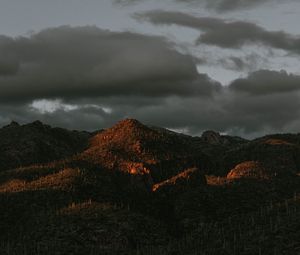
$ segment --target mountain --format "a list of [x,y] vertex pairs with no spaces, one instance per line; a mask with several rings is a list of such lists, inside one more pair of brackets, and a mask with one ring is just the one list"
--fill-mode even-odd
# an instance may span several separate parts
[[162,181],[179,173],[189,167],[198,167],[203,170],[209,166],[210,162],[208,156],[202,152],[200,148],[193,142],[193,138],[189,136],[185,136],[162,129],[152,128],[145,125],[134,119],[128,119],[121,121],[111,128],[99,133],[91,138],[89,148],[81,154],[80,158],[86,161],[93,162],[108,169],[117,169],[125,172],[138,174],[149,173],[153,179],[154,183]]
[[14,122],[0,129],[0,170],[10,169],[18,167],[23,167],[29,165],[50,162],[55,160],[62,159],[83,151],[87,146],[90,135],[88,132],[70,131],[60,128],[53,128],[38,121],[24,125],[19,125],[18,123]]
[[265,165],[269,172],[272,171],[277,175],[285,176],[292,175],[296,175],[300,168],[300,155],[299,136],[297,135],[285,134],[287,135],[281,134],[283,135],[271,135],[260,138],[250,141],[230,150],[226,151],[221,160],[221,167],[220,172],[223,174],[228,174],[230,170],[239,164],[249,161],[256,161],[260,162]]
[[47,254],[127,254],[242,254],[295,254],[299,251],[300,197],[300,163],[300,139],[298,134],[270,135],[251,140],[219,134],[214,131],[205,131],[200,138],[174,132],[160,127],[148,126],[134,119],[125,119],[109,128],[92,133],[53,128],[38,121],[23,126],[14,122],[0,129],[0,254]]

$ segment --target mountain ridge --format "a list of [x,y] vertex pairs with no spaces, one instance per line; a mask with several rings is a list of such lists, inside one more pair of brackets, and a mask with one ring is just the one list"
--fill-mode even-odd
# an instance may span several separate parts
[[[299,240],[285,229],[295,229],[300,222],[298,207],[300,190],[300,154],[298,134],[274,134],[251,140],[221,135],[213,131],[208,131],[201,137],[194,137],[173,132],[162,128],[147,126],[134,119],[125,119],[110,128],[91,133],[53,128],[38,121],[23,126],[14,122],[0,129],[0,218],[0,253],[6,254],[9,246],[9,254],[18,255],[29,251],[34,255],[41,251],[46,255],[55,253],[60,254],[135,254],[139,252],[146,255],[155,254],[239,254],[244,255],[255,254],[260,249],[267,255],[275,253],[267,248],[273,244],[282,254],[286,251],[292,252]],[[289,237],[288,247],[272,238],[277,232],[282,237],[283,233]],[[252,236],[254,228],[255,235],[260,235],[269,240],[266,245]],[[294,223],[291,227],[287,217]]]

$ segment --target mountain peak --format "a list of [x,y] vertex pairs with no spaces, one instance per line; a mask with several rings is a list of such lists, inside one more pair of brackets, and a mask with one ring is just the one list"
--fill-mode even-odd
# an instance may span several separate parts
[[11,121],[11,123],[6,127],[18,127],[21,125],[19,123],[15,121]]
[[211,130],[207,130],[209,131],[205,131],[202,135],[201,138],[206,142],[210,143],[211,144],[220,144],[222,139],[220,134],[217,132]]
[[53,128],[49,125],[45,124],[42,122],[38,120],[35,121],[24,126],[31,129],[44,130],[52,129]]
[[44,126],[44,125],[41,121],[37,120],[28,125],[39,126]]
[[120,121],[115,125],[110,129],[125,128],[145,128],[146,126],[142,124],[142,123],[135,119],[128,118]]
[[141,121],[140,123],[137,119],[129,118],[125,118],[127,119],[124,119],[118,122],[117,124],[128,125],[141,125]]
[[92,138],[91,143],[92,146],[102,144],[102,145],[107,144],[111,144],[109,145],[115,144],[125,146],[130,146],[138,140],[144,140],[147,136],[151,137],[156,134],[156,132],[135,119],[125,119],[120,121],[112,127],[105,130],[99,133]]
[[146,133],[156,133],[155,131],[135,119],[125,119],[120,121],[110,128],[109,128],[105,130],[98,135],[103,136],[112,136],[110,137],[122,136],[123,138],[134,137],[136,138],[142,136]]

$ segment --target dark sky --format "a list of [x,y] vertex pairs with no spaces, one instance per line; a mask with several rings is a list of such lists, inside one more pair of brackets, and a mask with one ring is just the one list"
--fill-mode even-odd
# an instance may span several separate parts
[[24,123],[38,119],[49,124],[74,129],[94,130],[107,127],[126,117],[136,118],[147,124],[156,125],[195,135],[201,134],[204,130],[211,129],[227,134],[254,137],[268,133],[289,132],[300,132],[300,72],[299,68],[300,46],[300,2],[295,0],[175,0],[160,1],[156,0],[85,0],[25,0],[0,0],[0,127],[13,120]]

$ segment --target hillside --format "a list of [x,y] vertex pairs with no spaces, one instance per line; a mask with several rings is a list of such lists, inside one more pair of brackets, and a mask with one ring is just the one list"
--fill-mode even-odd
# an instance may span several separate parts
[[194,143],[192,137],[169,132],[163,129],[160,130],[148,127],[137,121],[132,119],[126,119],[118,123],[114,126],[94,136],[90,140],[90,147],[79,156],[80,159],[100,165],[108,169],[117,169],[125,172],[138,174],[149,173],[155,183],[171,177],[177,174],[186,168],[191,167],[198,167],[203,170],[209,167],[210,163],[209,157],[201,151],[201,148]]
[[62,159],[82,151],[86,148],[90,134],[87,132],[69,131],[61,128],[53,128],[38,121],[24,125],[19,125],[18,123],[14,122],[0,129],[0,171],[34,164],[50,162],[55,160]]
[[213,131],[204,132],[201,137],[193,137],[176,133],[162,128],[145,125],[136,120],[126,118],[112,127],[96,133],[72,131],[56,128],[37,122],[25,125],[14,123],[0,129],[0,160],[0,254],[47,254],[143,254],[147,255],[154,254],[248,254],[299,254],[300,199],[299,135],[293,134],[270,135],[250,141],[237,137],[223,136]]

